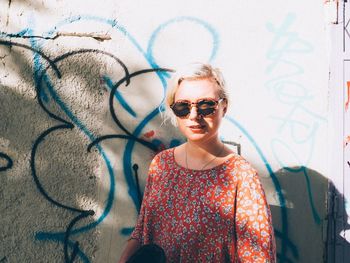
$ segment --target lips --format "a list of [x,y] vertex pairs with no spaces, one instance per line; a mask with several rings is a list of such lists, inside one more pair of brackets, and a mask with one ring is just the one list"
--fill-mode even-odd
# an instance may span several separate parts
[[205,128],[205,126],[203,125],[192,125],[187,127],[193,130],[201,130]]

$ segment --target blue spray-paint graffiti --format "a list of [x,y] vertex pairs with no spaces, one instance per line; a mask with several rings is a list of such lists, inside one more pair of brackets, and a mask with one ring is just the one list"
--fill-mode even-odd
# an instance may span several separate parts
[[[35,235],[38,240],[52,240],[63,242],[65,247],[64,252],[66,262],[72,262],[78,255],[85,263],[90,261],[80,249],[77,244],[69,240],[68,236],[87,231],[101,223],[110,211],[113,201],[115,187],[113,170],[109,160],[102,148],[98,143],[102,138],[95,138],[92,134],[68,108],[55,91],[54,82],[46,73],[48,68],[44,69],[42,58],[50,62],[51,67],[56,71],[56,76],[60,79],[61,73],[57,68],[56,64],[68,57],[80,52],[96,52],[103,53],[102,51],[94,50],[87,50],[68,53],[56,58],[54,62],[46,57],[42,51],[44,44],[44,40],[39,41],[30,37],[34,35],[34,21],[32,19],[30,28],[25,29],[16,34],[10,34],[2,33],[1,35],[7,37],[14,37],[18,36],[30,38],[31,47],[25,47],[33,51],[34,71],[33,76],[38,95],[38,102],[45,112],[51,117],[59,121],[63,124],[51,128],[42,133],[35,142],[32,151],[31,165],[33,177],[40,192],[52,203],[66,209],[82,213],[72,220],[66,232],[51,233],[45,232],[40,232]],[[63,205],[52,199],[41,185],[35,169],[35,156],[38,145],[44,140],[46,136],[59,129],[72,129],[74,126],[83,131],[92,142],[90,148],[95,145],[106,163],[109,172],[110,186],[108,197],[105,208],[102,214],[94,223],[73,230],[74,224],[85,216],[92,215],[94,211],[84,211]],[[91,20],[109,25],[113,28],[123,33],[146,59],[152,68],[143,72],[139,72],[133,76],[143,73],[154,72],[159,76],[165,91],[166,85],[167,70],[157,70],[158,67],[153,58],[152,51],[153,42],[159,31],[164,29],[169,23],[174,23],[177,21],[188,21],[202,25],[212,33],[214,46],[210,59],[214,59],[218,44],[218,36],[210,25],[198,19],[189,17],[182,17],[174,19],[162,25],[153,33],[146,53],[140,46],[135,39],[129,34],[125,28],[117,24],[116,21],[90,16],[80,16],[69,18],[55,26],[53,30],[48,31],[44,36],[48,37],[54,34],[60,26],[78,21],[87,20]],[[124,138],[129,140],[124,153],[124,165],[125,177],[129,187],[129,193],[133,200],[136,206],[140,205],[136,202],[135,187],[131,171],[131,154],[136,141],[140,142],[154,150],[156,146],[140,139],[138,137],[143,129],[159,112],[158,107],[143,119],[133,132],[122,129],[128,136]],[[50,102],[54,102],[62,109],[65,114],[72,122],[71,123],[49,111],[45,105]],[[113,107],[111,107],[111,113],[115,121],[119,127],[123,127],[122,125],[114,114]],[[112,101],[119,83],[116,83],[110,95]],[[126,78],[122,79],[128,84],[130,81],[128,72],[126,72]],[[180,142],[176,139],[171,141],[171,147]],[[132,114],[133,110],[124,103],[124,107]],[[73,249],[71,256],[68,255],[68,246]],[[6,44],[13,45],[17,45],[14,42]],[[154,144],[162,144],[154,140]],[[109,55],[105,51],[105,55]]]
[[[271,140],[271,148],[276,161],[286,170],[293,173],[302,172],[306,181],[308,196],[314,220],[319,225],[321,220],[314,204],[313,195],[306,167],[309,163],[313,153],[316,137],[320,126],[327,121],[325,118],[314,112],[307,107],[307,103],[313,99],[313,94],[297,79],[305,73],[303,67],[299,62],[295,61],[298,55],[311,53],[314,47],[307,41],[301,38],[298,33],[290,30],[296,19],[296,15],[292,13],[288,13],[281,25],[276,26],[271,23],[266,23],[266,28],[273,36],[271,44],[265,56],[270,62],[266,69],[266,73],[270,79],[265,83],[265,87],[273,94],[278,102],[288,107],[288,113],[284,116],[271,116],[279,124],[276,137]],[[301,159],[293,148],[293,146],[285,141],[289,137],[294,145],[305,145],[304,149],[309,149],[306,158]],[[287,247],[285,243],[282,243],[282,252],[281,262],[288,261],[284,256]],[[288,161],[297,164],[298,168],[288,168]],[[278,137],[278,135],[284,132],[284,141]],[[288,233],[285,229],[282,233],[282,239]],[[281,155],[282,150],[290,155]]]
[[[159,32],[166,30],[168,25],[181,21],[186,21],[197,24],[205,28],[212,36],[212,51],[208,58],[209,63],[215,58],[219,44],[219,37],[215,29],[205,22],[196,18],[186,17],[181,17],[170,20],[159,26],[152,34],[146,51],[141,47],[133,36],[122,26],[115,21],[92,16],[78,16],[66,19],[43,35],[48,38],[54,35],[62,26],[88,20],[107,25],[119,32],[131,42],[136,49],[146,60],[150,68],[131,73],[125,64],[112,54],[94,49],[85,49],[67,53],[53,59],[46,56],[42,51],[45,47],[46,41],[30,38],[31,47],[24,47],[33,51],[34,67],[34,78],[38,96],[38,102],[46,113],[63,124],[51,128],[43,133],[35,142],[32,153],[32,172],[37,185],[40,189],[41,185],[35,170],[35,155],[37,147],[45,137],[59,129],[70,129],[77,126],[88,138],[91,142],[87,149],[88,150],[95,146],[106,164],[109,174],[110,185],[105,207],[99,218],[94,222],[78,228],[74,228],[75,223],[87,216],[91,216],[93,212],[77,209],[60,204],[51,198],[53,203],[63,208],[68,208],[80,214],[73,219],[65,232],[38,232],[35,236],[37,240],[46,241],[56,241],[64,244],[64,250],[65,260],[72,262],[77,256],[84,262],[90,262],[90,260],[70,237],[88,231],[97,226],[105,219],[110,212],[114,201],[115,191],[115,176],[111,163],[100,142],[107,139],[123,139],[127,140],[123,155],[123,166],[124,174],[128,187],[128,192],[137,210],[140,206],[138,188],[133,177],[135,165],[133,165],[131,159],[136,141],[153,151],[158,151],[163,143],[158,139],[154,139],[150,142],[139,138],[144,129],[159,113],[160,106],[155,107],[132,131],[127,130],[117,117],[113,102],[115,98],[131,116],[137,117],[136,112],[117,91],[118,87],[125,83],[127,87],[132,79],[144,74],[157,74],[165,92],[166,86],[166,80],[169,76],[170,70],[159,68],[153,56],[153,46]],[[86,52],[104,55],[113,58],[125,72],[124,77],[114,83],[111,76],[103,76],[106,85],[111,90],[109,102],[111,116],[116,124],[125,134],[111,134],[96,138],[88,128],[77,118],[55,90],[55,80],[50,78],[46,71],[53,69],[56,73],[56,78],[61,78],[62,74],[59,70],[59,64],[67,58]],[[294,257],[298,259],[298,253],[294,244],[288,238],[288,224],[286,215],[285,202],[280,185],[267,159],[253,138],[243,126],[230,116],[226,118],[243,133],[254,146],[272,179],[281,205],[282,223],[282,232],[276,232],[276,236],[282,239],[282,254],[278,255],[280,259],[289,260],[283,256],[283,251],[291,250]],[[283,101],[294,98],[295,106],[304,109],[301,104],[302,100],[297,101],[298,97],[285,96],[289,90],[279,86],[281,80],[287,76],[294,76],[296,72],[273,79],[266,83],[268,87],[279,89],[278,97]],[[280,63],[281,57],[284,53],[283,48],[277,52],[273,48],[269,57],[274,61],[268,69],[268,74]],[[64,118],[53,114],[45,107],[49,103],[56,103],[65,114]],[[29,37],[34,34],[34,22],[31,27],[11,36],[21,35]],[[174,139],[170,142],[170,147],[180,144],[180,140]],[[272,31],[283,35],[283,28],[275,31],[270,24],[269,27]],[[120,231],[125,235],[130,233],[131,229],[125,228]],[[44,68],[43,59],[49,63],[50,67]],[[302,68],[297,67],[297,73],[302,72]],[[68,246],[72,251],[71,255],[68,254]],[[308,141],[309,135],[301,141]],[[42,187],[41,192],[45,193],[50,198]],[[276,46],[279,40],[276,36]],[[284,61],[288,64],[293,65],[293,63]],[[282,125],[291,124],[287,122]],[[163,100],[159,103],[163,105]],[[305,95],[304,99],[309,97]]]
[[299,255],[297,250],[295,244],[289,240],[288,235],[288,224],[287,213],[284,195],[283,195],[281,187],[276,175],[273,170],[265,155],[257,143],[247,130],[239,123],[234,119],[226,115],[226,119],[231,123],[244,134],[244,135],[252,145],[257,152],[271,178],[275,188],[280,206],[282,228],[281,232],[274,230],[276,237],[281,239],[281,252],[277,254],[277,258],[282,261],[284,260],[289,261],[285,255],[288,249],[290,249],[294,257],[298,260]]
[[[121,105],[128,113],[134,117],[137,117],[137,115],[125,100],[118,90],[116,90],[115,95],[115,97]],[[108,88],[112,89],[114,85],[113,84],[112,80],[108,77],[107,76],[103,76],[103,80],[104,80]]]

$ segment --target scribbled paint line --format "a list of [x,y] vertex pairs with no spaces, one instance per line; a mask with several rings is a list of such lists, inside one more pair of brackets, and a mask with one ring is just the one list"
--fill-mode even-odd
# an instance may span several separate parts
[[[100,217],[97,221],[85,227],[78,229],[73,230],[71,234],[75,234],[80,232],[89,230],[99,224],[107,215],[112,207],[112,203],[114,194],[114,181],[113,170],[109,161],[103,150],[98,146],[97,148],[105,161],[107,165],[109,172],[111,175],[111,182],[110,191],[108,197],[108,201],[104,211]],[[54,89],[49,79],[46,77],[46,84],[53,98],[59,105],[69,117],[74,122],[79,125],[81,129],[86,132],[90,140],[95,140],[94,136],[90,133],[70,111],[66,105],[62,102],[57,94]],[[66,58],[73,55],[84,52],[89,52],[102,53],[108,55],[106,52],[95,50],[81,50],[76,52],[72,52],[61,56],[55,59],[55,63]],[[47,76],[46,72],[42,72],[43,76]],[[63,233],[58,233],[61,234]]]
[[0,152],[0,159],[4,159],[7,163],[3,166],[0,166],[0,172],[3,171],[5,171],[12,168],[13,164],[13,161],[12,160],[7,154]]
[[[160,66],[156,62],[153,55],[153,47],[156,40],[159,34],[163,31],[169,26],[175,23],[184,22],[184,21],[191,22],[197,24],[201,26],[211,34],[212,38],[212,49],[208,61],[211,61],[215,59],[219,45],[219,35],[215,29],[208,23],[204,21],[194,17],[183,16],[181,17],[177,17],[166,22],[160,25],[152,34],[150,38],[149,43],[147,50],[147,58],[152,68],[157,68]],[[164,87],[166,87],[165,78],[170,76],[167,72],[163,72],[162,74],[158,74],[162,82]]]
[[[134,117],[137,117],[137,114],[135,112],[129,105],[125,100],[118,90],[115,93],[115,97],[123,108],[131,115]],[[109,77],[105,76],[103,76],[103,79],[106,84],[107,87],[111,90],[113,87],[114,86],[113,83]]]
[[[295,143],[302,144],[309,143],[310,149],[306,162],[301,163],[294,151],[284,142],[278,138],[274,138],[271,142],[272,151],[277,161],[283,168],[293,173],[302,172],[305,178],[309,202],[311,206],[313,218],[317,225],[321,223],[320,217],[315,207],[313,197],[309,176],[306,169],[306,164],[310,162],[315,143],[315,139],[316,133],[319,127],[319,122],[328,122],[325,118],[311,111],[303,105],[306,101],[314,98],[303,85],[292,79],[287,78],[295,77],[304,73],[302,66],[286,58],[287,53],[294,57],[297,54],[306,54],[313,51],[313,46],[306,41],[300,38],[296,32],[291,32],[289,29],[296,19],[295,13],[288,13],[280,26],[276,27],[271,23],[266,24],[267,29],[273,34],[273,39],[270,47],[266,55],[267,59],[271,62],[266,69],[266,73],[270,74],[281,64],[285,67],[292,69],[286,73],[271,79],[264,84],[267,88],[276,92],[276,99],[283,104],[291,106],[291,109],[287,116],[275,119],[282,122],[279,131],[280,133],[287,125],[291,130],[291,137]],[[293,118],[293,116],[298,110],[302,111],[304,115],[307,114],[316,120],[311,130],[305,137],[301,139],[295,134],[296,126],[305,128],[309,128],[310,123],[304,123]],[[276,145],[282,146],[291,153],[299,165],[299,168],[289,168],[280,158],[278,153],[275,149]],[[288,261],[284,256],[287,243],[283,241],[281,250],[282,252],[281,262]],[[287,234],[287,231],[282,231],[283,235]]]
[[[277,161],[282,167],[284,169],[292,173],[297,173],[302,172],[304,176],[306,184],[307,194],[308,192],[308,197],[311,208],[313,218],[316,223],[317,224],[321,224],[321,219],[314,204],[312,187],[310,183],[309,175],[308,174],[307,168],[303,165],[296,167],[292,167],[294,168],[284,166],[284,163],[280,162],[278,158],[278,153],[277,155],[274,151],[273,154],[275,157]],[[277,143],[281,145],[291,153],[295,159],[297,164],[301,163],[296,154],[286,143],[279,139],[274,139],[271,141],[271,145],[273,145]],[[312,138],[312,143],[314,143],[314,138]]]
[[[196,18],[190,17],[177,17],[179,18],[172,19],[160,25],[152,34],[148,45],[147,52],[143,52],[146,59],[152,68],[159,68],[153,57],[153,48],[154,42],[160,32],[168,25],[177,21],[187,21],[196,23],[203,26],[208,29],[211,34],[213,39],[212,43],[213,43],[211,54],[209,60],[210,63],[216,56],[219,45],[219,36],[215,29],[208,24],[204,21]],[[131,157],[133,149],[135,145],[135,141],[129,141],[125,147],[125,151],[123,157],[123,168],[126,180],[128,181],[127,177],[128,178],[132,178],[132,170]],[[161,104],[163,106],[164,97],[160,105],[155,109],[146,116],[135,129],[132,135],[136,137],[140,136],[141,132],[148,123],[159,114],[159,109]],[[167,83],[166,79],[169,75],[164,73],[156,73],[161,81],[163,87],[164,95],[167,87]],[[135,193],[129,192],[130,196],[135,196]],[[137,205],[135,209],[138,209]]]
[[[151,143],[147,141],[143,140],[129,132],[119,120],[114,109],[113,97],[118,87],[124,83],[128,79],[124,78],[123,78],[116,83],[111,91],[110,97],[109,100],[110,113],[112,117],[112,118],[119,128],[124,131],[127,135],[134,139],[128,141],[139,142],[150,149],[154,151],[158,151],[157,147]],[[130,195],[137,209],[138,212],[139,210],[139,206],[137,200],[137,188],[134,181],[132,177],[125,177],[127,183],[129,188],[128,187],[128,192]],[[150,68],[152,69],[146,69],[137,71],[130,74],[129,78],[132,79],[135,77],[148,73],[153,73],[159,71],[171,71],[168,69],[154,69]],[[118,136],[118,137],[122,135],[116,135],[112,137],[114,137]]]
[[[76,233],[87,230],[94,227],[104,219],[108,214],[113,200],[109,197],[114,196],[114,179],[113,170],[110,165],[109,161],[100,147],[98,149],[106,163],[109,171],[111,183],[110,184],[110,189],[109,196],[106,207],[101,217],[96,222],[75,231],[71,233]],[[53,99],[61,108],[70,119],[91,139],[93,139],[92,135],[88,131],[76,117],[72,114],[61,100],[53,91],[53,86],[50,82],[49,78],[45,74],[44,79]],[[123,27],[117,26],[116,21],[90,16],[85,16],[86,21],[90,19],[109,24],[113,27],[116,27],[120,31],[125,34],[134,45],[146,58],[151,65],[155,68],[156,64],[152,59],[147,59],[147,55],[138,44],[135,40]],[[42,69],[42,65],[40,61],[40,57],[34,52],[34,78],[36,86],[40,86],[39,80],[39,76]],[[133,134],[138,134],[148,122],[158,114],[158,110],[154,110],[146,117],[136,129]],[[123,164],[129,167],[131,163],[130,157],[134,143],[132,140],[130,145],[129,143],[126,148],[128,163]],[[82,20],[82,15],[74,18],[70,18],[60,24],[63,25],[75,21]],[[33,34],[33,30],[29,28],[20,32],[23,35],[29,35]],[[166,82],[163,75],[161,73],[157,72],[162,82],[164,90],[166,87]],[[40,45],[35,39],[31,39],[31,45],[39,49],[40,51]],[[48,102],[48,97],[42,88],[40,95],[44,101]],[[63,233],[52,233],[48,234],[52,238],[61,237]],[[49,35],[58,30],[58,25],[48,34]],[[202,20],[194,19],[199,23],[204,23]],[[152,46],[150,43],[149,47],[152,51]],[[39,232],[37,236],[44,234]],[[184,17],[182,20],[189,19]],[[215,58],[213,54],[211,58]],[[128,178],[128,170],[126,175]]]
[[[157,111],[153,111],[141,122],[139,126],[135,129],[134,134],[136,134],[144,128],[141,126],[145,126],[149,121],[155,117],[158,113]],[[128,150],[127,152],[128,149],[131,155],[131,150],[133,146],[134,143],[133,141],[129,141],[132,146],[128,145],[130,147],[125,147],[127,148],[125,152],[127,154],[128,154]],[[50,234],[50,236],[47,236],[45,237],[49,239],[53,239],[55,236]],[[38,238],[42,238],[46,236],[43,234],[42,235],[38,234],[37,236]],[[126,165],[131,164],[131,161],[127,162],[126,161]],[[157,64],[153,61],[153,65],[155,66]],[[160,77],[163,81],[163,75],[162,75]],[[176,141],[177,142],[173,144],[175,145],[180,142]],[[164,82],[162,81],[163,85],[163,86],[165,89]],[[152,56],[150,60],[153,60]],[[213,54],[211,59],[213,59]],[[69,117],[72,119],[72,116]],[[129,158],[125,158],[123,159],[127,159]],[[57,98],[54,99],[57,100]],[[281,203],[283,203],[282,200]],[[125,166],[125,161],[124,164]],[[150,53],[151,55],[151,52]],[[48,238],[49,237],[51,238]]]
[[[43,72],[43,78],[45,79],[45,83],[53,99],[60,107],[69,118],[76,125],[84,132],[91,141],[95,140],[95,137],[80,121],[70,110],[61,99],[55,91],[53,85],[48,77],[47,78],[46,72]],[[107,202],[104,212],[96,222],[99,223],[106,217],[110,210],[112,205],[112,201],[114,194],[114,183],[115,185],[113,171],[110,161],[101,147],[97,147],[99,152],[105,161],[108,168],[110,174],[110,178],[111,182],[110,191],[108,195]],[[89,52],[100,53],[100,51],[96,50],[81,50],[76,52],[72,52],[68,54],[63,55],[55,59],[55,62],[61,61],[69,56],[72,56],[79,53],[85,52]],[[41,89],[41,81],[39,87]],[[87,228],[90,229],[91,227]]]
[[315,206],[315,203],[313,199],[313,193],[312,188],[310,182],[309,176],[307,170],[308,169],[304,166],[302,166],[302,170],[304,177],[306,181],[307,186],[307,190],[310,206],[311,204],[311,209],[314,221],[318,224],[322,224],[320,223],[322,222],[320,217]]
[[244,127],[233,118],[229,116],[225,116],[225,118],[240,130],[251,143],[257,152],[265,166],[265,167],[269,174],[271,178],[275,188],[280,206],[281,211],[281,215],[282,231],[277,235],[282,239],[281,245],[281,249],[282,253],[278,258],[285,260],[289,260],[285,256],[288,247],[290,248],[294,257],[298,260],[299,256],[298,252],[295,248],[295,245],[289,240],[288,235],[288,218],[287,213],[286,202],[282,190],[281,186],[279,182],[275,173],[274,173],[270,164],[267,160],[261,149],[258,145],[254,139]]
[[[93,16],[86,15],[84,16],[79,16],[71,17],[62,21],[62,22],[56,25],[54,29],[50,31],[44,36],[49,37],[55,34],[55,33],[61,26],[72,23],[77,21],[88,20],[99,22],[110,25],[111,27],[124,34],[136,48],[145,58],[153,68],[159,67],[154,60],[152,55],[153,45],[154,40],[159,32],[164,29],[165,26],[176,21],[187,21],[194,22],[200,25],[202,25],[209,30],[212,35],[214,44],[209,61],[215,58],[219,43],[218,35],[214,29],[209,24],[202,20],[196,18],[190,17],[180,17],[170,20],[159,26],[159,28],[153,33],[148,46],[148,52],[143,51],[141,47],[132,35],[121,25],[116,21]],[[132,178],[131,157],[132,149],[134,145],[132,142],[130,149],[126,145],[126,150],[130,151],[128,154],[129,165],[125,166],[124,162],[124,173],[126,178]],[[145,118],[145,122],[142,121],[141,127],[137,127],[133,135],[133,136],[137,137],[140,129],[141,129],[159,113],[156,111]],[[156,72],[162,83],[164,91],[166,87],[166,81],[164,77],[161,72]],[[135,204],[137,203],[135,198],[131,194],[132,200],[133,198]],[[128,184],[133,181],[127,179]]]
[[[40,63],[40,57],[38,57],[38,53],[36,51],[34,54],[34,65],[36,69],[34,72],[34,76],[36,83],[36,87],[40,90],[40,88],[42,77],[40,76],[41,72],[42,66]],[[69,256],[67,252],[67,243],[69,236],[67,233],[64,233],[65,237],[63,243],[64,241],[64,245],[65,249],[64,249],[66,261],[73,261],[75,256],[78,255],[74,253],[82,254],[76,243],[75,244],[73,248],[73,254],[71,259],[69,259]],[[105,215],[102,215],[102,219],[110,209],[112,203],[108,203],[105,212]],[[112,184],[111,182],[112,191],[109,192],[111,193],[113,197],[114,184],[113,183],[114,176],[112,176]],[[32,39],[31,43],[36,49],[37,47],[36,43],[34,39]],[[50,84],[47,77],[45,76],[46,83],[49,88]],[[40,91],[38,98],[42,98]],[[55,201],[48,198],[48,199],[50,202]],[[38,188],[41,184],[37,182],[37,183]],[[111,169],[109,169],[113,174],[113,170],[109,167]],[[39,189],[43,190],[41,186]],[[55,205],[58,202],[54,202]],[[47,193],[45,196],[48,197]],[[64,204],[62,207],[65,208]],[[110,166],[110,165],[107,164],[107,166]],[[44,192],[46,191],[42,191],[40,192]],[[40,233],[39,231],[39,235],[40,237]]]
[[[136,134],[143,129],[143,125],[144,127],[149,121],[155,117],[158,113],[157,111],[153,111],[143,120],[139,126],[135,129],[134,134]],[[127,158],[124,158],[124,160],[128,160],[128,154],[130,153],[130,156],[134,142],[132,141],[130,141],[130,143],[126,148],[125,154],[127,154],[123,156]],[[56,237],[50,234],[50,236],[45,236],[45,234],[38,234],[37,236],[38,238],[42,238],[47,237],[45,238],[51,239]],[[181,142],[174,140],[172,141],[173,145],[173,146],[178,144]],[[124,162],[124,165],[129,166],[127,165],[131,164],[131,161],[127,162]],[[150,58],[151,62],[153,60],[152,56],[151,54]],[[157,64],[153,61],[152,65],[154,66]],[[215,58],[214,57],[213,53],[211,59]],[[163,86],[165,89],[164,83],[162,80]],[[163,77],[161,74],[160,78],[163,79]],[[153,53],[150,50],[149,54]],[[57,100],[57,98],[54,99]],[[71,117],[70,117],[71,119],[73,118]],[[283,203],[282,200],[281,203]]]
[[[36,150],[38,146],[44,139],[48,135],[52,132],[59,129],[73,129],[73,124],[69,123],[57,116],[51,113],[46,109],[41,100],[39,95],[38,98],[38,102],[42,109],[51,117],[63,123],[62,125],[58,125],[50,128],[43,132],[37,139],[34,144],[32,148],[31,159],[31,165],[33,178],[38,189],[43,196],[51,203],[59,207],[69,210],[73,212],[77,212],[82,213],[69,224],[72,226],[82,218],[94,214],[94,211],[86,211],[78,209],[62,204],[51,198],[42,186],[36,174],[35,163],[35,156]],[[55,61],[51,60],[41,52],[22,44],[10,42],[2,41],[1,42],[2,45],[17,46],[22,48],[29,49],[33,51],[47,60],[55,71],[58,78],[62,76],[61,75],[56,66]],[[73,253],[71,258],[69,258],[67,248],[67,244],[69,237],[69,231],[67,230],[65,234],[65,238],[64,242],[65,244],[65,249],[64,249],[66,261],[67,262],[73,261],[79,250],[78,243],[75,243]],[[11,159],[7,158],[6,159],[10,160],[9,164],[5,167],[11,166]],[[39,86],[37,88],[37,93],[40,94]],[[8,157],[5,154],[4,157]]]
[[[34,238],[40,241],[52,241],[57,242],[64,243],[64,236],[58,236],[52,235],[48,233],[37,233]],[[85,263],[90,263],[90,261],[88,257],[83,253],[81,249],[78,248],[77,252],[77,256]],[[68,245],[72,250],[75,244],[76,243],[69,240],[68,243]]]

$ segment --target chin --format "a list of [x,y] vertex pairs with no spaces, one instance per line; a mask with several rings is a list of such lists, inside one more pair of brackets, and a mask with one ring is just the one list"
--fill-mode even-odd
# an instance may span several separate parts
[[208,131],[208,129],[206,129],[194,131],[185,127],[180,127],[180,131],[187,139],[188,140],[195,142],[199,142],[203,141],[203,142],[208,140],[214,136],[215,136],[216,133],[212,130]]
[[187,134],[184,136],[188,139],[187,140],[195,142],[204,142],[208,140],[213,137],[210,134],[206,133],[190,133],[192,134]]

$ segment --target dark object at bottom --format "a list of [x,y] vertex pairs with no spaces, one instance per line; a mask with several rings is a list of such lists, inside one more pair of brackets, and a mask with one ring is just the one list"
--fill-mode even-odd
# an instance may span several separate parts
[[127,262],[128,263],[166,263],[166,257],[163,249],[159,246],[155,244],[148,244],[140,247],[132,256]]

